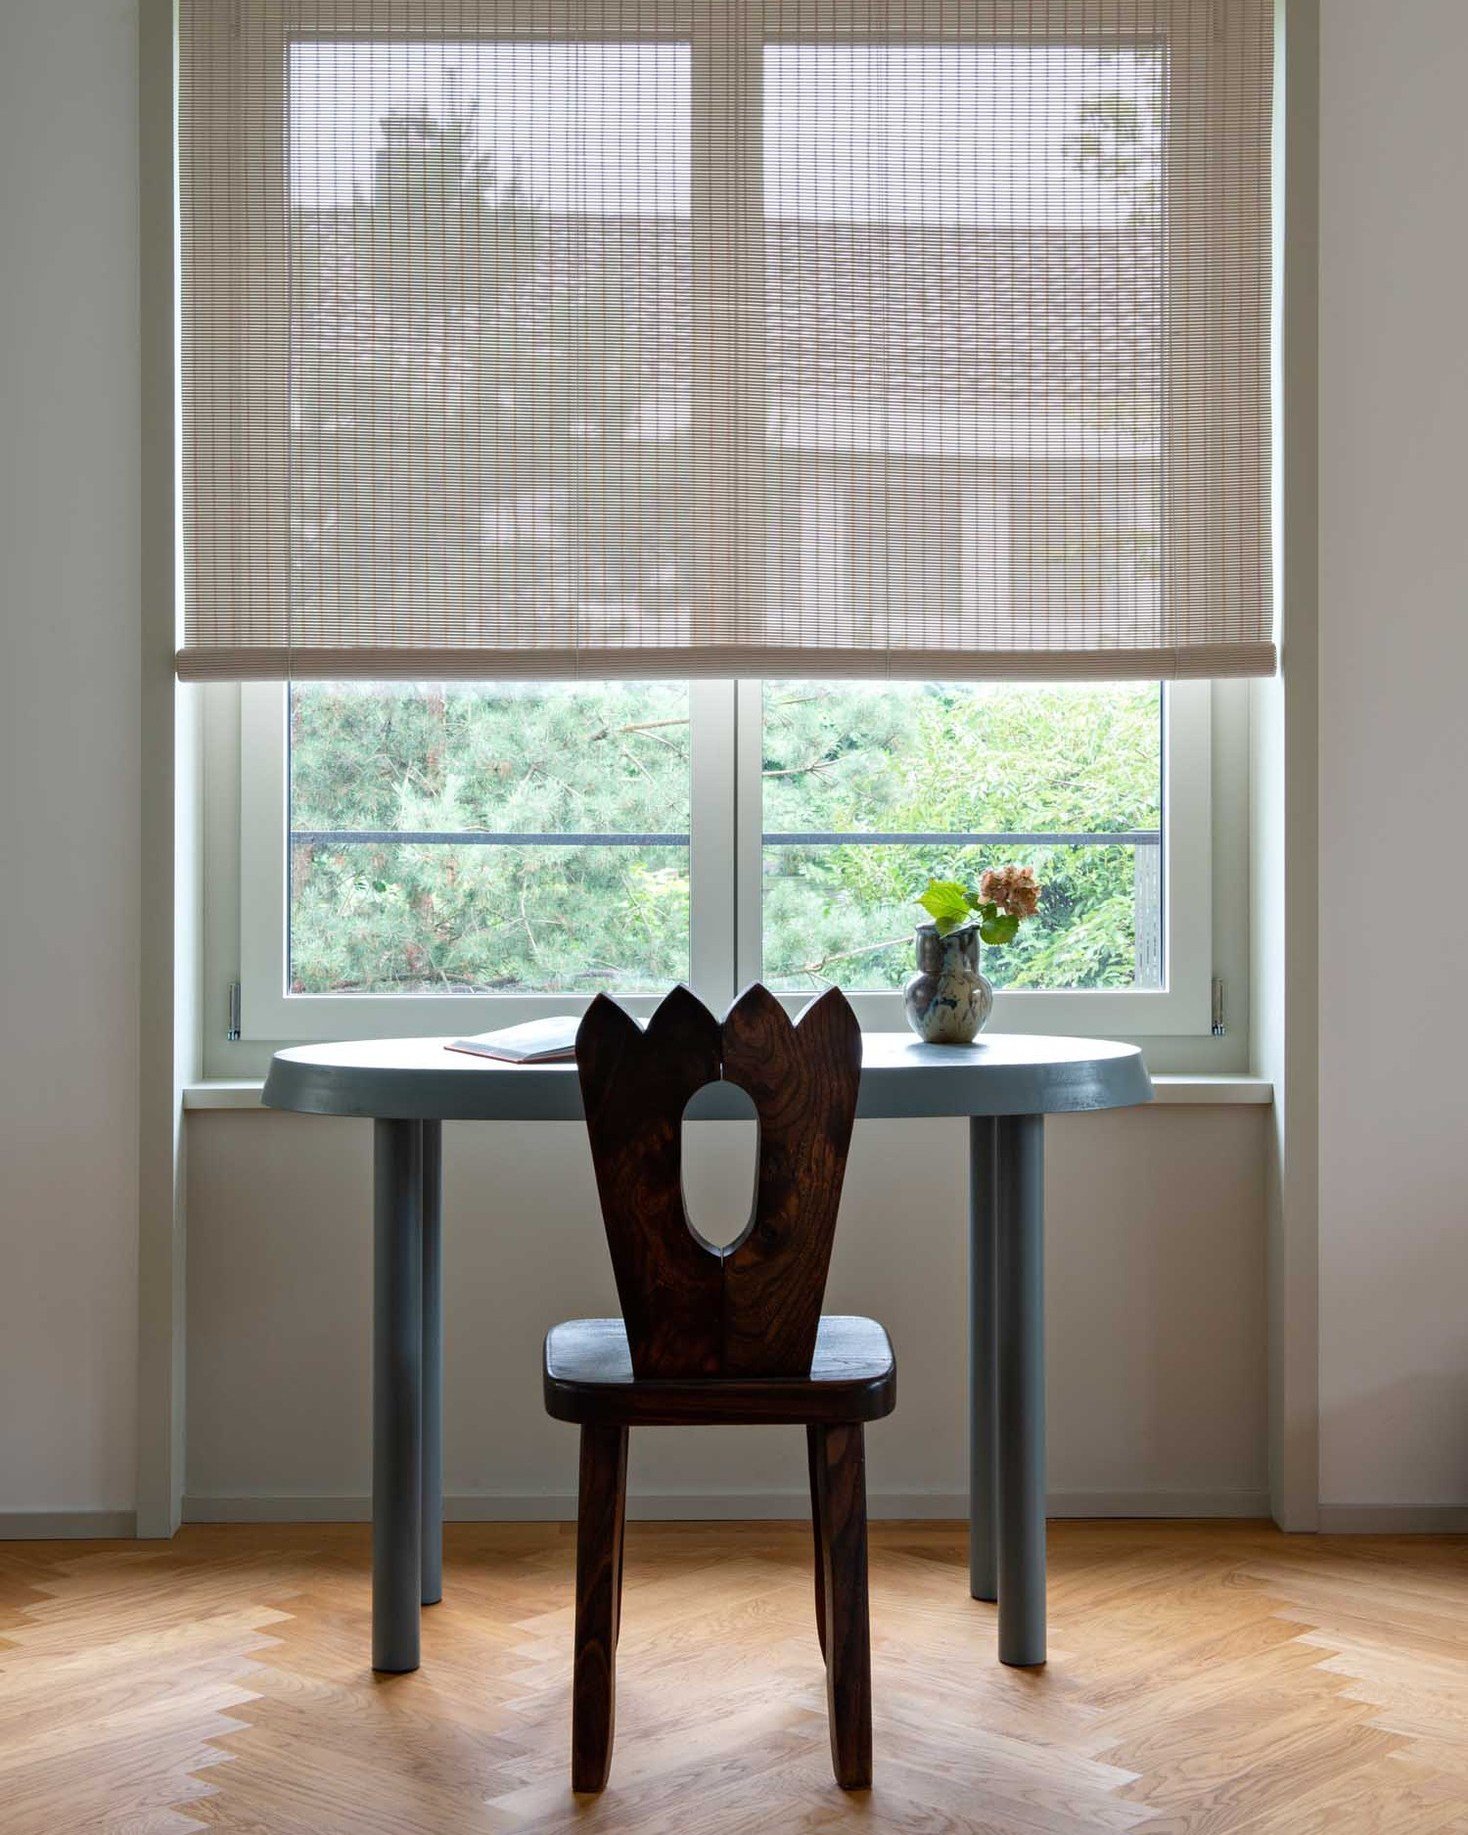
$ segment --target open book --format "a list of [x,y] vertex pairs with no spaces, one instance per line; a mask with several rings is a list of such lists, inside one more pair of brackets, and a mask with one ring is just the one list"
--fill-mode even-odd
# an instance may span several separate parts
[[575,1038],[580,1021],[578,1016],[564,1014],[450,1041],[445,1048],[503,1062],[533,1064],[568,1060],[574,1057]]

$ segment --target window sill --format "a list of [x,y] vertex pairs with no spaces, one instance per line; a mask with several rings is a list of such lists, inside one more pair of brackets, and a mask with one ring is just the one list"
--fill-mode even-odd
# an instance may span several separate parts
[[[1227,1106],[1242,1105],[1269,1106],[1273,1100],[1273,1088],[1269,1079],[1246,1075],[1159,1075],[1153,1078],[1156,1103],[1166,1106]],[[226,1080],[215,1079],[188,1083],[183,1088],[183,1106],[186,1111],[242,1111],[265,1112],[261,1106],[263,1079]]]

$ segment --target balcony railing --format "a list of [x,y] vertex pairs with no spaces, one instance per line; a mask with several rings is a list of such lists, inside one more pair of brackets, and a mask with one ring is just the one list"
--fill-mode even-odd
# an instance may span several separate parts
[[[1133,847],[1136,851],[1134,879],[1135,915],[1135,987],[1147,989],[1163,986],[1163,912],[1162,835],[1159,828],[1117,831],[840,831],[766,832],[762,838],[765,849],[833,846],[998,847]],[[294,829],[289,833],[292,846],[375,846],[687,848],[691,843],[688,832],[537,832],[480,830]]]

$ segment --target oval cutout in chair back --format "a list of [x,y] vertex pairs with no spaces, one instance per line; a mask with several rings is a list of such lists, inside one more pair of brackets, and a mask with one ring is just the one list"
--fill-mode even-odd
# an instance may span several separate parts
[[682,1119],[682,1171],[684,1204],[695,1235],[715,1251],[726,1252],[740,1241],[752,1223],[759,1162],[759,1121],[756,1106],[745,1090],[723,1083],[717,1086],[721,1111],[737,1111],[740,1119],[712,1121],[690,1118],[690,1110],[707,1109],[704,1090],[696,1091],[685,1107]]

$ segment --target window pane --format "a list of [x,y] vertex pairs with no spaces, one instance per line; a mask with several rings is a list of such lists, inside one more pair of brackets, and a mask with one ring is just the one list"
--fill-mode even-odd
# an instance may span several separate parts
[[[789,990],[833,982],[850,989],[898,988],[912,971],[911,930],[923,913],[912,902],[931,876],[975,883],[984,868],[1010,862],[1033,865],[1045,889],[1038,918],[1023,925],[1013,945],[983,951],[984,970],[998,987],[1107,988],[1161,985],[1162,701],[1156,683],[1073,687],[881,685],[781,682],[765,686],[763,751],[764,973],[770,985]],[[894,836],[874,845],[855,836]]]
[[540,685],[494,687],[296,684],[291,697],[290,987],[294,993],[393,992],[644,991],[661,989],[689,974],[689,694],[684,684]]
[[1156,642],[1160,611],[1158,431],[1162,373],[1157,313],[1163,277],[1162,118],[1167,66],[1159,47],[802,45],[765,48],[763,127],[768,602],[773,614],[825,634],[942,650],[1024,651],[1063,621],[1065,647]]
[[389,643],[404,630],[431,644],[450,629],[482,649],[562,648],[685,636],[689,604],[690,176],[690,50],[679,43],[396,42],[303,39],[290,49],[292,533],[293,601],[318,635],[359,630],[366,607]]

